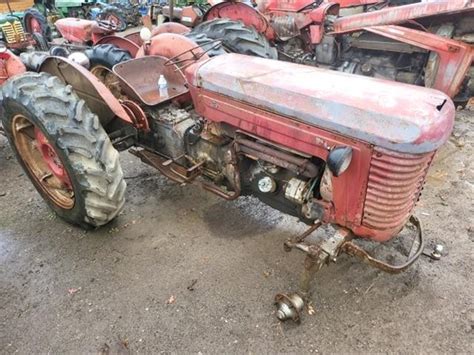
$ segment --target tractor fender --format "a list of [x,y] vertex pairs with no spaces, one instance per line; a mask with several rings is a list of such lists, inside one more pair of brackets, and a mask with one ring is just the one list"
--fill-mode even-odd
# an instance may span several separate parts
[[[139,50],[136,56],[137,58],[147,55],[156,55],[168,58],[172,58],[185,52],[193,49],[194,54],[202,55],[198,61],[209,59],[209,56],[192,40],[180,34],[168,33],[162,33],[155,36],[151,39],[151,43],[147,47],[146,54],[143,45]],[[185,59],[192,59],[192,54],[188,53],[187,55],[180,58],[180,60]]]
[[139,48],[142,44],[142,41],[140,37],[140,31],[136,31],[123,36],[123,38],[124,38],[132,42],[138,46]]
[[184,34],[190,31],[191,30],[187,27],[179,23],[175,22],[167,22],[155,27],[152,31],[152,37],[153,37],[159,34],[166,33]]
[[224,1],[213,6],[207,11],[203,17],[203,21],[207,21],[219,18],[226,18],[237,21],[242,21],[247,26],[251,26],[264,35],[270,40],[275,40],[276,35],[274,30],[263,13],[244,3],[238,2],[230,2]]
[[114,45],[119,48],[129,51],[131,56],[135,57],[140,47],[135,43],[129,39],[114,35],[108,35],[110,36],[105,36],[99,39],[95,44],[95,45],[106,44],[110,44]]
[[42,63],[39,70],[41,72],[46,72],[58,78],[66,84],[71,86],[74,91],[85,101],[90,110],[98,116],[100,121],[103,126],[107,125],[116,116],[128,123],[133,124],[132,118],[127,113],[120,103],[113,95],[108,88],[91,73],[88,70],[66,58],[60,57],[51,57],[46,58]]

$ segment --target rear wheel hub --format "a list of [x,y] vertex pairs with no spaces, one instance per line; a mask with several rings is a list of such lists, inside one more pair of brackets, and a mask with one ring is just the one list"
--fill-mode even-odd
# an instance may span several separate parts
[[34,17],[30,16],[29,21],[28,19],[29,27],[30,31],[33,33],[42,33],[42,27],[40,22]]
[[56,148],[51,144],[40,128],[36,126],[25,116],[18,114],[12,119],[12,131],[15,145],[24,163],[39,187],[48,197],[48,199],[61,208],[66,209],[72,209],[75,203],[74,192],[70,178],[60,157],[58,156]]

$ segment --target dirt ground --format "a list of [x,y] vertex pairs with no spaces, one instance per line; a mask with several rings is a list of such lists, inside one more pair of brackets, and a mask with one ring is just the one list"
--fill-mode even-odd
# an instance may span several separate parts
[[303,229],[300,223],[249,198],[228,203],[194,186],[180,187],[162,177],[127,153],[121,154],[128,185],[127,202],[124,212],[111,224],[98,230],[87,232],[64,223],[49,210],[17,164],[5,138],[0,138],[0,353],[96,353],[107,348],[152,353],[162,352],[227,353],[317,352],[322,353],[374,352],[431,353],[473,352],[474,296],[473,267],[474,215],[474,114],[459,111],[454,132],[449,142],[438,154],[416,212],[424,224],[427,244],[442,243],[447,254],[437,263],[424,256],[409,271],[395,276],[382,273],[347,256],[341,256],[336,264],[322,270],[315,281],[313,300],[315,315],[305,314],[301,325],[277,322],[272,301],[276,293],[296,288],[304,256],[296,251],[287,254],[281,245],[285,239]]

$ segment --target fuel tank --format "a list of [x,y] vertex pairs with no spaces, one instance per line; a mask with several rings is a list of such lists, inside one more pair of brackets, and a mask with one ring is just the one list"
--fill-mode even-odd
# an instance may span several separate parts
[[75,43],[86,43],[92,41],[93,37],[93,34],[110,34],[114,31],[104,29],[99,27],[96,21],[94,21],[76,18],[64,18],[56,21],[55,25],[62,37],[70,42]]

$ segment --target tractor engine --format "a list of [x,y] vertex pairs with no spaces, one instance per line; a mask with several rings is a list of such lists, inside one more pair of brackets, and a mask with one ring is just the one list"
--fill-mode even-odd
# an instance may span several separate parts
[[[254,195],[265,203],[281,211],[304,220],[314,219],[322,216],[322,210],[312,204],[306,205],[315,196],[320,196],[319,187],[324,169],[324,161],[290,151],[287,149],[236,130],[229,125],[208,123],[196,114],[193,108],[185,109],[171,105],[158,110],[145,110],[146,115],[152,118],[149,133],[143,136],[142,144],[156,152],[163,158],[162,167],[168,161],[170,165],[168,176],[172,176],[181,167],[186,170],[178,174],[183,179],[193,179],[193,171],[200,171],[205,179],[211,181],[213,185],[222,186],[227,190],[238,190],[241,195]],[[222,197],[231,198],[233,197],[215,188]],[[240,162],[237,169],[237,158]]]

